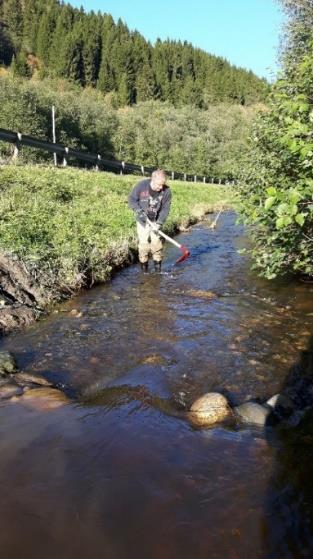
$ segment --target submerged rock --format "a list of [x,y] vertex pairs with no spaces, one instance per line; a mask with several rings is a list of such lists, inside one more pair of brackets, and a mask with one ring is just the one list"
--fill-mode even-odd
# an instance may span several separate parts
[[15,373],[17,371],[17,367],[16,362],[13,356],[10,352],[6,351],[1,351],[0,354],[0,376],[5,376],[9,374]]
[[229,416],[231,412],[227,399],[222,395],[218,393],[207,393],[194,402],[191,407],[188,415],[191,422],[197,426],[208,426],[223,420]]
[[271,412],[271,409],[261,405],[255,402],[246,402],[239,406],[234,408],[234,411],[241,421],[262,426],[265,426],[267,419]]
[[166,362],[163,356],[161,355],[156,354],[152,354],[143,358],[142,363],[143,364],[147,364],[147,365],[151,364],[152,365],[162,365],[166,363]]
[[54,385],[53,384],[43,377],[39,375],[34,374],[25,372],[19,372],[14,375],[14,379],[19,383],[22,385],[27,384],[35,384],[37,385],[50,387]]
[[19,395],[23,393],[23,388],[14,383],[12,383],[8,382],[0,386],[0,400],[4,399],[8,399],[14,396],[15,396]]
[[200,290],[190,289],[185,292],[186,295],[193,297],[208,299],[214,299],[218,297],[219,296],[215,293],[211,291]]
[[66,395],[62,392],[56,389],[52,388],[42,388],[33,389],[26,392],[17,400],[28,407],[41,411],[48,411],[62,406],[70,402]]

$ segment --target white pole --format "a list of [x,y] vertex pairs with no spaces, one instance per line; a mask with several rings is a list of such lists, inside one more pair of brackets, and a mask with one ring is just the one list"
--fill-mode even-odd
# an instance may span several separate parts
[[[56,139],[55,124],[55,106],[52,106],[52,127],[53,139],[53,143],[56,143]],[[57,166],[57,155],[55,151],[54,154],[54,165]]]

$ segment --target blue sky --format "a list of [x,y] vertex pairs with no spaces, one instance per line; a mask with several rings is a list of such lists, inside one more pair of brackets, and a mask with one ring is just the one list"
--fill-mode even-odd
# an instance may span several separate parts
[[272,0],[158,0],[152,2],[139,0],[69,0],[70,4],[76,7],[84,6],[85,11],[95,10],[108,13],[112,15],[115,21],[120,17],[128,26],[130,30],[138,30],[145,38],[153,43],[159,37],[163,40],[169,38],[175,40],[186,40],[194,45],[208,52],[225,58],[231,63],[241,67],[253,70],[257,75],[271,80],[278,70],[277,53],[283,20],[283,16],[276,1]]

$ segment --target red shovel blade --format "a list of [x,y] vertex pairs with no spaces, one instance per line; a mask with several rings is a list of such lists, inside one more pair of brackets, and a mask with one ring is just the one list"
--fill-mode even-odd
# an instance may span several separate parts
[[181,245],[180,249],[182,253],[181,257],[177,259],[178,260],[174,263],[176,264],[180,263],[187,259],[190,255],[190,251],[183,245]]

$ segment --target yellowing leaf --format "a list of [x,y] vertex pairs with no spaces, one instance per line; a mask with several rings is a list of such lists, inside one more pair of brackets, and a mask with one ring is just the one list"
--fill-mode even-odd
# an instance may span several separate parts
[[274,196],[272,196],[268,198],[265,201],[264,207],[267,211],[268,210],[272,207],[276,200],[276,197]]
[[295,221],[301,226],[303,226],[305,219],[305,214],[301,213],[297,213],[299,214],[295,215]]

